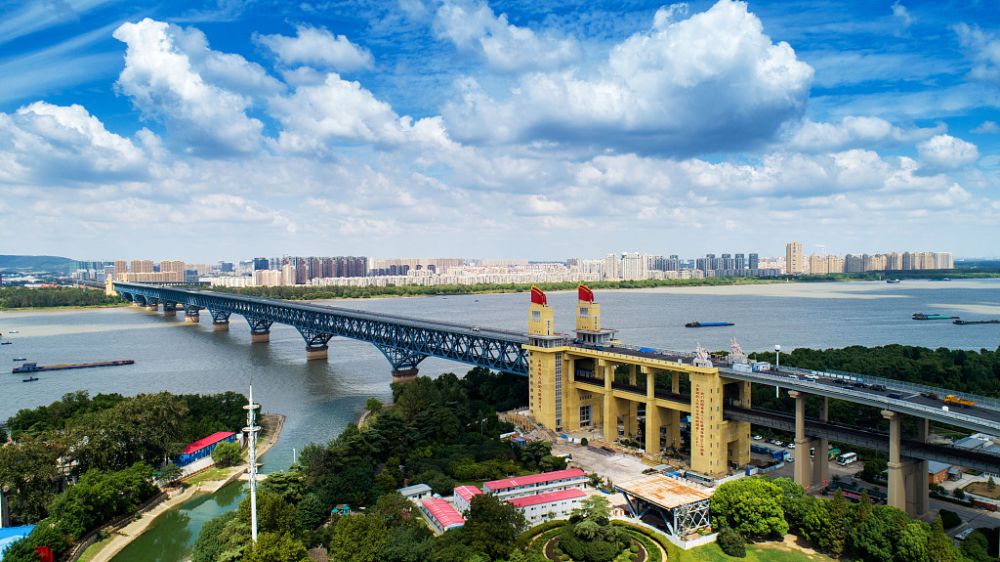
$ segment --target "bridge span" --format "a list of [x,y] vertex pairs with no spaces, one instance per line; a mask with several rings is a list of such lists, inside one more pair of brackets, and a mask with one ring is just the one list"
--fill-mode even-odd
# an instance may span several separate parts
[[183,307],[188,321],[198,322],[201,310],[208,310],[212,317],[214,330],[227,330],[232,314],[243,317],[249,323],[253,343],[268,342],[272,323],[279,323],[294,327],[303,337],[308,360],[327,358],[329,340],[336,336],[370,342],[383,353],[392,366],[394,380],[404,380],[416,376],[419,363],[428,357],[442,358],[523,376],[528,374],[527,351],[522,348],[528,337],[522,333],[454,323],[434,321],[313,304],[198,290],[130,283],[114,282],[113,289],[124,299],[151,309],[163,308],[164,314],[176,314],[177,307]]

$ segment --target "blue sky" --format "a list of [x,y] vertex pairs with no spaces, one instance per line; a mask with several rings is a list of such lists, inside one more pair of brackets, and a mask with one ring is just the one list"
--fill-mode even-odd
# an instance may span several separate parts
[[181,258],[192,262],[277,254],[562,258],[625,251],[687,255],[731,251],[779,255],[786,240],[800,239],[808,252],[951,251],[960,257],[1000,256],[1000,18],[995,2],[732,2],[504,2],[401,0],[397,2],[122,2],[102,0],[0,3],[0,253],[44,253],[94,259],[122,257]]

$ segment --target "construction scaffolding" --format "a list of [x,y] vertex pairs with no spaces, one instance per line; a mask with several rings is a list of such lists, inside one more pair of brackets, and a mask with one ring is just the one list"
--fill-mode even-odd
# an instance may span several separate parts
[[622,493],[633,517],[640,519],[651,513],[658,515],[670,535],[682,540],[688,535],[700,529],[706,529],[711,527],[709,507],[711,493],[709,489],[662,474],[655,474],[614,486],[617,492]]

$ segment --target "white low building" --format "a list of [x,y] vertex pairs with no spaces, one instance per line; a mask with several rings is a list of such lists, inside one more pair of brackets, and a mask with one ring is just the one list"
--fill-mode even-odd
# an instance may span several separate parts
[[483,492],[497,496],[499,499],[508,500],[515,498],[584,487],[589,482],[589,478],[584,471],[578,468],[562,470],[486,482],[483,486]]
[[432,493],[431,487],[426,484],[421,483],[397,489],[398,493],[408,500],[418,503],[423,499],[431,497]]
[[571,488],[563,490],[510,499],[506,500],[521,512],[530,525],[535,525],[552,519],[567,519],[573,511],[579,508],[581,501],[588,495],[580,488]]
[[472,497],[483,493],[480,489],[473,486],[459,486],[454,489],[454,495],[452,502],[457,510],[461,513],[467,512],[471,506]]
[[438,535],[449,530],[464,527],[465,519],[450,503],[443,499],[439,498],[428,498],[419,503],[421,513]]

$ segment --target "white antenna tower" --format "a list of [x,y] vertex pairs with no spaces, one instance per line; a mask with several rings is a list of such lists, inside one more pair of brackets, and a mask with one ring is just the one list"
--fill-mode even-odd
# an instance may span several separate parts
[[258,533],[256,503],[257,468],[256,457],[256,449],[257,433],[261,430],[260,426],[256,425],[256,411],[260,408],[260,404],[253,403],[252,384],[250,386],[249,403],[243,407],[247,412],[247,426],[243,430],[248,434],[249,442],[249,461],[248,472],[249,488],[251,504],[251,535],[253,543],[256,544]]

